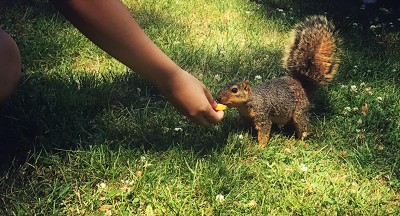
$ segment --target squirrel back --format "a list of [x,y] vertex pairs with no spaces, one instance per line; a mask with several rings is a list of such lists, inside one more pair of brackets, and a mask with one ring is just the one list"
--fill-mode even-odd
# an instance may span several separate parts
[[294,77],[303,82],[310,82],[318,86],[330,82],[338,70],[339,60],[337,57],[337,48],[336,44],[337,42],[333,23],[329,22],[324,16],[312,16],[305,19],[305,21],[298,23],[292,31],[289,43],[285,50],[285,54],[283,58],[283,67],[287,69],[291,74]]
[[310,129],[309,115],[308,112],[311,102],[310,97],[320,85],[330,82],[338,70],[339,61],[337,57],[336,37],[333,24],[327,21],[326,17],[320,16],[311,16],[304,21],[296,25],[292,33],[291,41],[287,46],[283,65],[290,73],[290,75],[269,80],[255,87],[251,87],[248,80],[232,82],[221,88],[217,95],[217,101],[228,106],[237,108],[243,120],[253,122],[258,134],[258,141],[260,146],[265,146],[268,141],[272,124],[291,124],[295,127],[297,136],[302,137],[306,136]]

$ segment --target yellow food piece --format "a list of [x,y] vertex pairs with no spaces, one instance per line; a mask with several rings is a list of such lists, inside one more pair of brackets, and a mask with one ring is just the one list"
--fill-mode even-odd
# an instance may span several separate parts
[[227,107],[227,106],[223,104],[217,104],[217,105],[214,109],[218,111],[222,111],[228,108]]

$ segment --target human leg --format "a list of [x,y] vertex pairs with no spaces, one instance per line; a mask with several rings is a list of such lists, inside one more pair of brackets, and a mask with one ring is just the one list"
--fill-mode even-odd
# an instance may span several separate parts
[[9,97],[17,85],[21,75],[21,58],[19,50],[15,42],[8,33],[1,29],[0,30],[0,101],[2,101]]

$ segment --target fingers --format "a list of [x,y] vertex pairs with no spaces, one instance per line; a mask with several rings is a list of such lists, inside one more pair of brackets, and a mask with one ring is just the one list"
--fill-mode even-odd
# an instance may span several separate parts
[[215,124],[221,121],[224,115],[224,111],[215,111],[214,109],[217,105],[216,101],[213,98],[209,91],[204,84],[194,77],[185,71],[181,70],[180,73],[175,74],[172,79],[167,82],[163,82],[164,85],[159,86],[164,94],[180,113],[184,115],[194,122],[205,127],[210,127]]
[[[208,128],[211,127],[219,122],[219,121],[221,121],[214,118],[210,117],[206,115],[203,116],[191,118],[192,121],[200,125]],[[223,116],[223,112],[221,111],[218,112],[222,112],[221,118],[221,120]]]
[[214,110],[210,113],[214,113],[211,115],[205,115],[205,119],[210,123],[213,125],[218,123],[223,119],[224,115],[224,111],[216,111]]
[[203,115],[203,117],[204,121],[201,121],[206,123],[202,124],[202,125],[206,127],[210,127],[215,124],[219,123],[223,118],[224,116],[224,112],[222,111],[217,111],[213,109],[217,106],[217,104],[213,97],[207,89],[206,88],[204,92],[207,99],[211,106],[211,109],[209,109],[201,115]]
[[206,110],[202,112],[199,112],[197,115],[189,117],[193,121],[196,123],[205,127],[210,127],[218,123],[222,120],[224,116],[224,112],[222,111],[215,111],[210,105],[209,108]]

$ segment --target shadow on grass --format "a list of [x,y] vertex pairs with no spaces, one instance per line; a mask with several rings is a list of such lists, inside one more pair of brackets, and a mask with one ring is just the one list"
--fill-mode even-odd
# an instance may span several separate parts
[[[345,48],[346,52],[341,53],[342,64],[338,78],[342,80],[361,80],[368,81],[379,80],[386,80],[394,77],[400,81],[400,77],[398,73],[384,73],[380,72],[384,68],[388,68],[395,67],[395,63],[387,61],[393,56],[400,56],[399,50],[400,44],[400,1],[378,0],[378,3],[369,5],[357,0],[349,1],[344,0],[334,1],[322,0],[324,1],[315,1],[309,0],[303,1],[283,0],[285,1],[267,0],[254,0],[263,6],[263,12],[266,18],[279,18],[293,24],[307,16],[312,15],[325,15],[334,23],[342,41],[341,46]],[[347,73],[354,65],[358,65],[360,69],[359,73]],[[365,68],[366,65],[374,65],[374,68]],[[369,64],[365,64],[364,60],[368,58]]]
[[[7,102],[0,104],[1,129],[0,138],[0,167],[7,168],[14,158],[14,163],[25,162],[28,152],[33,149],[51,152],[60,149],[72,149],[88,146],[94,143],[108,143],[135,148],[151,149],[157,151],[163,151],[175,145],[190,149],[200,153],[216,148],[215,143],[223,143],[227,136],[227,132],[221,134],[221,130],[208,130],[189,122],[177,113],[172,106],[168,104],[155,87],[132,72],[116,73],[110,71],[109,75],[103,77],[83,71],[77,76],[79,72],[65,71],[49,74],[42,73],[42,67],[50,68],[57,67],[64,55],[69,55],[67,47],[54,40],[43,39],[40,31],[34,31],[30,32],[25,29],[14,28],[14,22],[25,22],[16,18],[24,11],[29,11],[24,19],[28,22],[34,20],[40,23],[56,23],[57,29],[46,29],[46,35],[63,28],[72,28],[53,8],[43,1],[24,1],[17,3],[7,1],[3,6],[7,9],[7,13],[0,15],[1,24],[6,23],[2,27],[12,35],[19,46],[22,55],[24,68],[23,75],[20,85],[14,94]],[[167,18],[152,12],[144,12],[152,15],[153,22],[161,25],[172,22]],[[174,128],[183,128],[182,133]]]
[[380,23],[385,25],[392,21],[393,27],[389,29],[392,31],[398,31],[400,26],[397,19],[399,18],[400,12],[400,2],[388,0],[378,0],[376,4],[365,4],[360,0],[353,0],[349,1],[345,0],[333,1],[325,0],[316,2],[311,0],[301,1],[285,0],[281,1],[273,0],[256,0],[254,1],[264,6],[266,16],[278,16],[290,22],[301,19],[304,17],[311,15],[327,15],[335,24],[340,31],[346,31],[352,29],[355,23],[362,26],[362,30],[368,30],[372,24]]

